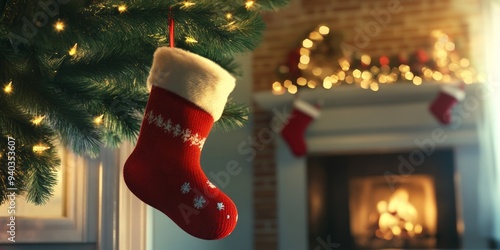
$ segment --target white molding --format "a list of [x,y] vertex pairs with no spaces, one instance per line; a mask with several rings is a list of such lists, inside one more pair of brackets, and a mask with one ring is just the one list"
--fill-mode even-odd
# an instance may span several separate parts
[[134,148],[134,144],[127,142],[121,145],[119,153],[120,178],[119,187],[119,212],[120,210],[119,217],[119,250],[146,250],[147,244],[147,233],[149,232],[148,223],[148,208],[146,204],[133,195],[129,190],[121,176],[125,162]]
[[103,148],[100,154],[100,165],[99,169],[100,174],[99,187],[100,191],[99,208],[99,224],[98,247],[99,249],[114,250],[118,250],[118,195],[119,169],[117,159],[118,155],[116,151],[111,149]]
[[[16,218],[16,243],[98,243],[98,249],[113,250],[145,250],[147,243],[147,206],[129,191],[122,178],[122,170],[125,162],[134,147],[132,143],[124,143],[120,149],[113,150],[109,149],[102,149],[99,159],[90,159],[77,156],[69,151],[61,149],[61,162],[65,177],[65,204],[64,217],[47,219],[29,218]],[[1,230],[0,235],[0,243],[12,243],[7,240],[6,230]],[[0,217],[0,225],[8,224],[7,217]]]
[[[63,217],[46,219],[40,218],[26,218],[20,217],[16,218],[16,243],[91,243],[96,241],[95,232],[97,232],[97,205],[93,201],[97,200],[98,194],[98,190],[95,184],[98,179],[98,173],[96,170],[96,162],[76,155],[70,151],[60,148],[62,170],[65,177],[65,214]],[[6,232],[2,230],[0,233],[0,243],[12,243],[7,240]],[[7,218],[3,216],[0,220],[0,224],[3,225],[7,223]]]

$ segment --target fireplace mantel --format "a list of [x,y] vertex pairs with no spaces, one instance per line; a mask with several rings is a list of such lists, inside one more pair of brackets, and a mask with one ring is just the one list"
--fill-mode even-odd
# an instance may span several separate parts
[[[396,147],[401,148],[408,148],[414,146],[414,138],[429,137],[433,130],[437,128],[445,130],[450,139],[441,146],[449,146],[477,144],[476,122],[480,107],[477,98],[467,98],[456,110],[455,121],[448,126],[441,126],[430,113],[428,107],[438,93],[442,84],[434,83],[425,83],[419,86],[404,84],[382,85],[379,91],[375,92],[352,86],[343,86],[327,90],[322,89],[306,90],[300,93],[300,98],[310,103],[321,102],[322,106],[321,116],[312,124],[307,133],[307,142],[310,153],[322,153],[326,151],[330,152],[391,149]],[[255,102],[263,109],[276,112],[289,111],[294,96],[287,94],[277,96],[269,92],[260,92],[254,95]],[[466,85],[467,97],[477,97],[478,84]],[[476,101],[469,104],[469,100]]]
[[[300,98],[311,103],[319,101],[323,103],[320,117],[311,124],[305,136],[309,155],[340,154],[350,153],[410,151],[418,148],[415,142],[432,138],[433,132],[438,131],[446,134],[446,142],[436,143],[436,148],[452,148],[455,153],[457,192],[456,196],[459,210],[457,229],[461,235],[464,248],[485,246],[485,241],[477,232],[477,221],[474,216],[480,210],[477,204],[478,184],[478,175],[474,168],[480,164],[477,127],[481,113],[481,97],[478,84],[466,85],[467,98],[454,109],[454,121],[448,127],[438,123],[428,110],[429,105],[437,95],[442,85],[437,83],[425,83],[419,86],[404,84],[382,85],[377,93],[352,86],[342,86],[328,90],[318,89],[300,91]],[[275,156],[277,170],[278,212],[278,227],[279,249],[307,249],[308,234],[307,229],[306,157],[296,158],[289,151],[283,140],[278,139]],[[264,110],[281,113],[290,111],[294,96],[287,94],[277,96],[269,92],[259,92],[254,95],[254,101]]]
[[[419,86],[408,83],[400,83],[380,85],[380,89],[376,92],[369,90],[363,89],[358,86],[350,85],[344,85],[327,90],[320,88],[299,90],[297,95],[301,98],[307,101],[314,102],[318,100],[324,101],[324,108],[335,106],[360,106],[364,105],[406,103],[430,100],[436,95],[443,84],[434,82],[426,82]],[[282,95],[275,95],[270,91],[258,92],[254,96],[256,102],[264,109],[269,110],[281,106],[286,105],[293,101],[296,95],[291,95],[286,93]],[[476,84],[466,85],[466,91],[470,92],[475,88]]]

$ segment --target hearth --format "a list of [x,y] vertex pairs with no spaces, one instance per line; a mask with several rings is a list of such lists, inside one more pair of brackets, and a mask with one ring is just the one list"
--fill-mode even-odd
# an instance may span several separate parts
[[309,213],[309,249],[316,249],[319,237],[337,245],[339,249],[381,249],[385,248],[414,249],[458,248],[460,244],[457,228],[457,212],[455,196],[454,169],[454,154],[452,149],[440,149],[427,156],[418,158],[410,152],[402,152],[363,154],[325,155],[308,157],[307,163],[307,173]]

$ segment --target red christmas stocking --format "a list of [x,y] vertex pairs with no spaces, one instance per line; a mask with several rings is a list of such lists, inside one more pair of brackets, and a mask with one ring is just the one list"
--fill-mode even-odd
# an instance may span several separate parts
[[201,150],[214,122],[220,118],[229,94],[235,86],[235,79],[226,71],[212,61],[192,53],[178,49],[162,47],[156,51],[148,82],[151,90],[139,136],[135,149],[125,163],[123,175],[126,184],[137,197],[146,203],[164,213],[186,232],[196,237],[207,240],[224,238],[232,232],[238,219],[237,210],[233,201],[210,182],[201,168],[200,161]]
[[463,84],[461,87],[446,85],[442,87],[440,92],[436,98],[431,104],[429,108],[434,117],[441,123],[445,125],[449,124],[451,121],[451,113],[453,108],[457,103],[465,98],[465,92],[463,89]]
[[291,150],[294,155],[298,157],[305,155],[307,151],[307,149],[304,136],[305,136],[305,131],[310,123],[320,115],[319,109],[317,107],[310,105],[310,104],[299,99],[294,100],[294,108],[287,122],[281,132],[283,138],[287,143]]

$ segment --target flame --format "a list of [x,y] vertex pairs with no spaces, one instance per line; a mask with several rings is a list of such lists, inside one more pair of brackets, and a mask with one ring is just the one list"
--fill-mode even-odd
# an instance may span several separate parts
[[379,229],[376,230],[375,235],[380,238],[390,240],[395,237],[399,237],[405,235],[412,237],[423,232],[423,228],[419,223],[417,225],[418,213],[414,205],[409,202],[410,195],[408,190],[401,188],[402,189],[397,189],[388,201],[379,201],[377,204],[377,210],[380,214],[378,223]]

